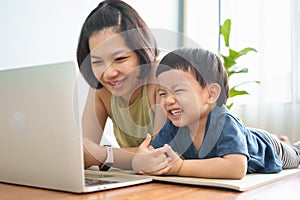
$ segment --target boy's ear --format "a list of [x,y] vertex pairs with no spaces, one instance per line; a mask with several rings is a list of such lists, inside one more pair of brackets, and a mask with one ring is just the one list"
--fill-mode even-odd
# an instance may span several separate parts
[[208,87],[209,93],[209,97],[208,101],[211,103],[213,103],[217,101],[219,97],[221,92],[221,88],[219,84],[215,83],[211,83],[213,84],[209,84]]

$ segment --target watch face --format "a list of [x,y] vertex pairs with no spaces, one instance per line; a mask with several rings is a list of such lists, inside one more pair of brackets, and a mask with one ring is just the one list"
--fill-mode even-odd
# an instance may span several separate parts
[[112,163],[108,163],[106,164],[102,167],[101,168],[100,170],[103,171],[108,171],[112,165]]

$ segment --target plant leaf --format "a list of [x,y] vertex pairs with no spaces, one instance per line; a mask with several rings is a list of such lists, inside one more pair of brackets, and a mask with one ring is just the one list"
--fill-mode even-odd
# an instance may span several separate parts
[[244,95],[248,95],[249,93],[247,91],[243,90],[236,90],[234,86],[233,88],[230,89],[230,93],[229,96],[230,98],[235,96]]
[[236,88],[242,85],[251,83],[255,83],[260,84],[260,81],[245,81],[243,82],[238,84],[232,87],[232,88]]
[[233,58],[229,56],[227,56],[221,55],[223,59],[223,64],[226,69],[226,70],[230,68],[232,66],[236,64],[235,60]]
[[225,106],[230,110],[233,105],[233,102],[228,105]]
[[247,73],[248,72],[248,68],[244,67],[244,68],[233,66],[229,68],[228,67],[228,72],[237,73]]
[[248,68],[242,68],[233,66],[228,69],[227,70],[228,77],[229,77],[234,74],[244,73],[248,73]]
[[223,24],[222,26],[221,24],[220,30],[220,34],[223,35],[226,47],[229,47],[229,42],[231,27],[231,21],[230,19],[226,19]]
[[[223,61],[223,64],[226,70],[228,75],[228,80],[231,75],[235,74],[248,73],[248,68],[244,67],[239,67],[235,66],[237,63],[237,59],[242,56],[247,54],[248,52],[252,51],[257,52],[256,49],[249,47],[244,48],[240,51],[237,51],[230,48],[229,43],[231,28],[231,19],[226,19],[222,25],[220,25],[220,32],[219,34],[223,36],[224,42],[226,46],[226,50],[228,50],[228,55],[226,56],[220,53],[219,49],[219,54]],[[249,93],[245,90],[237,90],[236,88],[241,85],[246,84],[251,82],[260,83],[259,81],[245,81],[241,83],[230,88],[230,91],[229,98],[231,98],[235,96],[244,95],[248,95]],[[227,103],[226,105],[229,110],[233,105],[233,102],[228,105]]]
[[239,58],[241,56],[245,55],[249,52],[252,51],[257,52],[256,49],[249,47],[247,47],[238,52],[232,49],[229,49],[229,56],[233,58],[235,60]]
[[235,61],[240,55],[238,54],[240,53],[234,50],[229,48],[229,56],[233,58]]
[[252,51],[257,52],[257,50],[255,48],[247,47],[245,48],[240,51],[239,50],[239,54],[240,56],[245,55],[249,52]]

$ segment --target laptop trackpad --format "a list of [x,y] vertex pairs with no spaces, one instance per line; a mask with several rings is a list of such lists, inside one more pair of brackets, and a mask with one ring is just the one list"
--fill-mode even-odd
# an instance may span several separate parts
[[85,185],[88,186],[100,185],[113,183],[117,183],[120,181],[115,180],[115,175],[107,173],[108,172],[99,172],[101,171],[93,172],[85,171]]

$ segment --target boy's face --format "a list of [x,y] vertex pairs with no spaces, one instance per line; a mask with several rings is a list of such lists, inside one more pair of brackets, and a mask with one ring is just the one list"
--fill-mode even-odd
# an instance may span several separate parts
[[195,78],[190,72],[185,72],[181,70],[170,70],[160,74],[158,77],[158,81],[160,86],[158,91],[160,98],[160,104],[166,112],[168,119],[170,119],[175,126],[179,127],[188,126],[191,128],[198,125],[201,119],[206,119],[208,115],[209,111],[209,105],[207,101],[209,97],[209,92],[207,87],[202,88],[199,83]]

